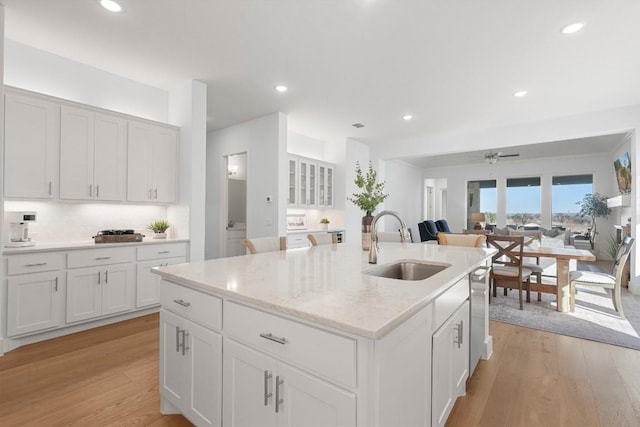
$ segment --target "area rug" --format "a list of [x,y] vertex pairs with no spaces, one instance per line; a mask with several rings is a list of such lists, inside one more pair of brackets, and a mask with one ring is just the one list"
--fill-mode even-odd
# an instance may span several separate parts
[[622,303],[626,320],[622,320],[614,309],[611,298],[604,289],[577,286],[575,313],[563,313],[556,311],[556,305],[555,296],[548,294],[542,294],[542,302],[537,302],[537,293],[531,292],[531,303],[524,303],[524,310],[519,310],[518,292],[511,290],[505,298],[503,294],[503,288],[498,288],[498,297],[492,298],[489,307],[489,319],[516,325],[590,340],[640,350],[640,297],[629,293],[626,288],[622,288]]

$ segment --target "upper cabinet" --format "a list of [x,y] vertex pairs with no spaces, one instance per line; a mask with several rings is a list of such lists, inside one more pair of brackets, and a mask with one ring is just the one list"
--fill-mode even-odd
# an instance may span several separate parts
[[60,199],[119,201],[124,200],[124,190],[126,166],[126,120],[120,117],[97,113],[87,109],[62,106],[61,115],[60,192]]
[[12,93],[7,93],[5,97],[5,124],[4,193],[6,198],[34,198],[51,199],[55,197],[58,186],[59,152],[60,120],[60,105],[41,98]]
[[289,155],[288,160],[288,206],[300,208],[333,208],[333,184],[335,165],[317,160],[293,155]]
[[5,140],[4,175],[5,197],[17,199],[40,199],[89,201],[140,202],[169,204],[177,201],[177,189],[176,184],[178,131],[176,127],[26,91],[8,87],[5,96]]
[[174,203],[176,199],[176,168],[177,146],[177,130],[172,127],[130,120],[129,124],[128,145],[128,176],[127,201],[166,203]]

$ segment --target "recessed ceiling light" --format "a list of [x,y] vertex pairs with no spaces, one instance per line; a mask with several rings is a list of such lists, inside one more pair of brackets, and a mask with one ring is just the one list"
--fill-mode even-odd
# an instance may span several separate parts
[[100,5],[107,10],[111,12],[121,12],[123,9],[121,5],[114,0],[100,0]]
[[513,96],[516,97],[523,97],[529,93],[525,90],[521,90],[523,91],[518,91],[513,93]]
[[280,84],[279,84],[275,86],[274,85],[274,89],[278,92],[283,93],[287,91],[288,89],[288,87],[284,85]]
[[402,116],[402,119],[406,121],[409,121],[413,119],[413,116],[411,114],[407,114]]
[[574,23],[567,25],[560,31],[564,34],[572,34],[578,32],[584,28],[585,24],[586,23],[580,22],[576,22],[578,23]]

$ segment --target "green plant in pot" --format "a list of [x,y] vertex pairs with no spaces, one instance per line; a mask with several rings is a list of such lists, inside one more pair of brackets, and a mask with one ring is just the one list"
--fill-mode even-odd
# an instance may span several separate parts
[[580,212],[577,214],[582,217],[591,217],[591,226],[588,232],[589,240],[592,250],[595,249],[595,241],[597,234],[597,229],[596,218],[600,217],[605,218],[611,214],[611,210],[607,205],[607,198],[598,193],[586,194],[581,202],[577,202],[581,207]]
[[356,185],[361,191],[357,193],[353,193],[351,197],[346,198],[353,203],[366,213],[362,221],[362,246],[364,250],[369,250],[370,244],[371,223],[373,219],[372,213],[374,212],[377,206],[390,196],[384,193],[384,188],[385,182],[377,182],[377,173],[373,168],[371,161],[366,174],[362,170],[359,162],[356,162],[356,177],[354,181]]
[[324,217],[322,219],[321,217],[320,223],[323,229],[328,229],[328,226],[330,222],[328,218]]
[[164,220],[157,220],[148,225],[146,228],[154,232],[153,239],[162,239],[166,238],[166,230],[171,226],[168,222]]

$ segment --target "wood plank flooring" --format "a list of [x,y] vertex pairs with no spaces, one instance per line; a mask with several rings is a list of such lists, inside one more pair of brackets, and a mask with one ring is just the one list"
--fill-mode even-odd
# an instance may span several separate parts
[[[640,352],[603,344],[495,322],[491,322],[490,331],[494,338],[494,356],[489,360],[480,362],[474,376],[467,382],[467,396],[459,398],[447,423],[448,427],[469,426],[640,426]],[[0,357],[0,426],[59,426],[66,425],[89,426],[191,426],[182,416],[163,416],[159,411],[158,382],[158,316],[156,314],[22,347]]]

